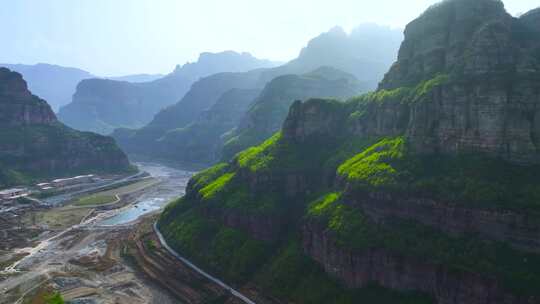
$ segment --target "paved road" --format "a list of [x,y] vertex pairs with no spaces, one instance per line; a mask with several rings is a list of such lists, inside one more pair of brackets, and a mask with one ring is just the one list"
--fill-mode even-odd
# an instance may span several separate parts
[[154,223],[153,227],[160,241],[161,245],[165,247],[170,253],[189,267],[205,277],[210,280],[227,290],[234,296],[248,304],[257,304],[254,302],[219,279],[212,276],[205,272],[201,269],[192,263],[188,260],[181,256],[173,249],[169,246],[161,233],[158,229],[156,223]]

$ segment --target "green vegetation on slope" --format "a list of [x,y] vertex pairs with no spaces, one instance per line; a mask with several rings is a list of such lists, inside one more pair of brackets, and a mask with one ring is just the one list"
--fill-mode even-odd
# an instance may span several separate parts
[[205,200],[213,199],[221,192],[222,192],[229,183],[234,177],[236,173],[226,173],[221,176],[200,190],[199,192]]
[[380,141],[344,163],[338,169],[338,173],[343,176],[346,176],[348,180],[355,182],[361,182],[373,187],[382,186],[393,186],[396,182],[398,171],[392,166],[392,162],[403,158],[405,151],[405,140],[401,137],[390,139],[384,139]]
[[255,281],[266,290],[277,297],[288,299],[296,303],[334,303],[338,304],[357,303],[373,303],[388,304],[392,303],[413,304],[423,304],[433,303],[432,299],[422,294],[396,292],[374,285],[358,289],[346,289],[338,282],[330,278],[319,265],[304,254],[298,241],[294,239],[286,243],[256,277]]
[[[127,159],[111,138],[103,137],[95,134],[73,130],[59,123],[43,125],[26,125],[14,127],[0,127],[0,138],[4,144],[0,149],[4,152],[0,158],[0,186],[4,185],[8,186],[13,185],[27,184],[41,178],[69,176],[84,173],[123,173],[136,172],[136,168],[129,165]],[[16,149],[23,152],[13,152]]]
[[401,87],[389,90],[383,89],[373,92],[367,93],[357,97],[353,98],[348,102],[352,103],[371,103],[382,104],[388,102],[404,103],[405,104],[415,103],[424,101],[435,88],[448,84],[451,80],[449,75],[445,74],[436,74],[433,78],[419,82],[416,86],[406,87]]
[[109,195],[91,195],[89,196],[83,197],[77,200],[74,204],[76,206],[91,206],[102,205],[111,203],[115,201],[115,196]]
[[474,236],[452,237],[431,228],[415,222],[394,219],[391,228],[372,222],[361,210],[345,204],[338,193],[330,193],[310,205],[307,218],[311,220],[315,220],[324,225],[328,231],[332,231],[341,247],[357,250],[363,250],[373,248],[383,248],[395,253],[399,253],[408,256],[418,258],[458,270],[471,271],[501,278],[505,286],[520,294],[538,295],[538,286],[540,286],[540,255],[520,252],[503,243],[479,239]]
[[226,227],[215,220],[207,219],[198,212],[196,207],[191,207],[182,213],[173,217],[168,214],[161,218],[159,227],[174,248],[197,263],[205,269],[229,282],[239,285],[254,281],[266,293],[299,303],[335,303],[350,304],[372,300],[382,304],[389,303],[418,304],[433,303],[430,298],[420,294],[395,292],[376,286],[370,286],[361,289],[347,290],[338,282],[328,277],[320,266],[303,254],[296,237],[282,244],[273,244],[256,240],[239,230]]
[[244,120],[232,134],[225,144],[223,151],[223,160],[229,160],[239,152],[261,143],[273,134],[279,130],[289,111],[291,104],[295,101],[314,97],[327,98],[346,99],[365,91],[365,85],[360,84],[354,76],[331,67],[321,67],[309,73],[301,75],[286,75],[275,78],[267,85],[246,114]]
[[256,172],[262,170],[268,170],[271,168],[271,164],[274,159],[274,152],[277,147],[277,143],[281,138],[281,133],[278,132],[273,136],[269,139],[260,145],[252,147],[240,153],[236,156],[236,160],[238,164],[241,168],[249,168],[252,172]]
[[234,282],[244,282],[252,276],[257,270],[259,265],[265,260],[270,249],[269,244],[252,239],[245,233],[238,230],[225,227],[214,220],[207,219],[200,215],[197,210],[191,209],[179,215],[173,219],[167,218],[160,219],[160,228],[173,247],[214,273]]
[[521,166],[512,164],[500,159],[496,159],[477,154],[464,154],[455,156],[447,155],[417,155],[408,147],[407,142],[402,136],[394,138],[385,138],[343,163],[338,169],[338,174],[344,177],[358,190],[375,191],[390,191],[434,198],[452,202],[465,204],[469,207],[496,208],[515,210],[540,210],[540,188],[536,186],[540,183],[540,177],[537,173],[540,169],[538,165]]
[[48,296],[46,296],[45,301],[46,304],[63,304],[65,303],[63,298],[61,294],[57,292],[54,293]]

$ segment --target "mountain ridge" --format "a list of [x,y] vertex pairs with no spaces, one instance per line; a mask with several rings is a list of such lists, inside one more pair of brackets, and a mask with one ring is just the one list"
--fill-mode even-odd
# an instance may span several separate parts
[[131,83],[106,79],[92,79],[83,81],[77,86],[77,90],[73,98],[73,102],[63,107],[59,113],[60,120],[76,129],[98,132],[102,134],[110,134],[117,128],[128,128],[135,129],[143,127],[151,122],[155,116],[163,109],[181,100],[194,83],[213,74],[225,72],[232,70],[247,71],[274,64],[269,61],[256,58],[247,53],[238,53],[231,51],[216,53],[203,53],[195,63],[188,63],[182,66],[177,66],[173,72],[161,78],[148,82]]
[[[238,285],[255,284],[263,293],[284,301],[320,303],[330,302],[357,303],[369,299],[366,293],[382,300],[395,297],[387,303],[540,303],[540,242],[540,206],[538,202],[538,150],[531,149],[536,127],[534,105],[540,104],[537,87],[540,71],[536,30],[522,30],[531,23],[509,16],[499,0],[448,0],[429,9],[409,25],[398,59],[386,75],[378,90],[343,102],[321,99],[293,103],[281,130],[262,144],[240,152],[229,162],[219,164],[198,174],[190,181],[186,195],[168,206],[159,221],[159,228],[173,247]],[[224,256],[222,248],[234,248],[233,254]],[[240,273],[231,273],[231,268],[247,270]]]
[[26,184],[37,178],[65,176],[71,174],[79,174],[88,172],[125,173],[132,171],[126,156],[116,145],[112,138],[90,133],[78,132],[59,123],[54,113],[46,101],[30,93],[25,82],[20,74],[0,67],[0,114],[1,118],[0,125],[0,184],[4,186],[16,184]]

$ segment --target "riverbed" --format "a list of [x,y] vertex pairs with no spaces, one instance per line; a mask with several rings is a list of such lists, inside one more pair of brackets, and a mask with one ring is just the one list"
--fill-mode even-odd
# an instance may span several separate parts
[[189,180],[193,173],[159,164],[151,163],[136,163],[141,171],[148,172],[151,176],[159,181],[159,184],[147,191],[131,205],[116,212],[116,215],[105,219],[96,223],[97,225],[108,226],[122,225],[136,221],[140,217],[149,213],[154,212],[163,208],[170,202],[175,199],[184,195]]
[[[0,304],[21,303],[43,290],[54,289],[62,293],[66,300],[79,300],[91,303],[155,303],[170,304],[179,302],[170,296],[168,292],[145,280],[121,258],[121,244],[126,241],[139,218],[153,212],[157,212],[173,200],[183,195],[192,172],[153,163],[136,163],[141,171],[147,172],[159,182],[150,186],[124,208],[105,212],[107,216],[98,215],[99,220],[84,222],[60,231],[56,230],[44,232],[38,241],[31,243],[32,247],[15,249],[13,252],[27,255],[0,271]],[[70,282],[67,286],[64,282]]]

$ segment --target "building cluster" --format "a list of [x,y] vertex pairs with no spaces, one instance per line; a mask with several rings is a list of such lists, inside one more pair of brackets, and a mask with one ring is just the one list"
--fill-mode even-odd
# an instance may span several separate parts
[[41,183],[36,185],[39,190],[43,191],[47,191],[76,185],[95,182],[96,178],[94,175],[83,175],[69,178],[57,179],[47,183]]
[[[41,183],[37,184],[34,190],[41,192],[46,192],[50,191],[59,190],[67,187],[90,183],[94,182],[98,179],[93,175],[83,175],[81,176],[72,177],[70,178],[56,179],[50,182]],[[6,203],[30,195],[32,191],[29,188],[15,188],[0,190],[0,202]]]
[[13,200],[24,197],[28,196],[30,193],[28,189],[24,188],[13,188],[11,189],[7,189],[0,191],[0,201],[6,201]]

